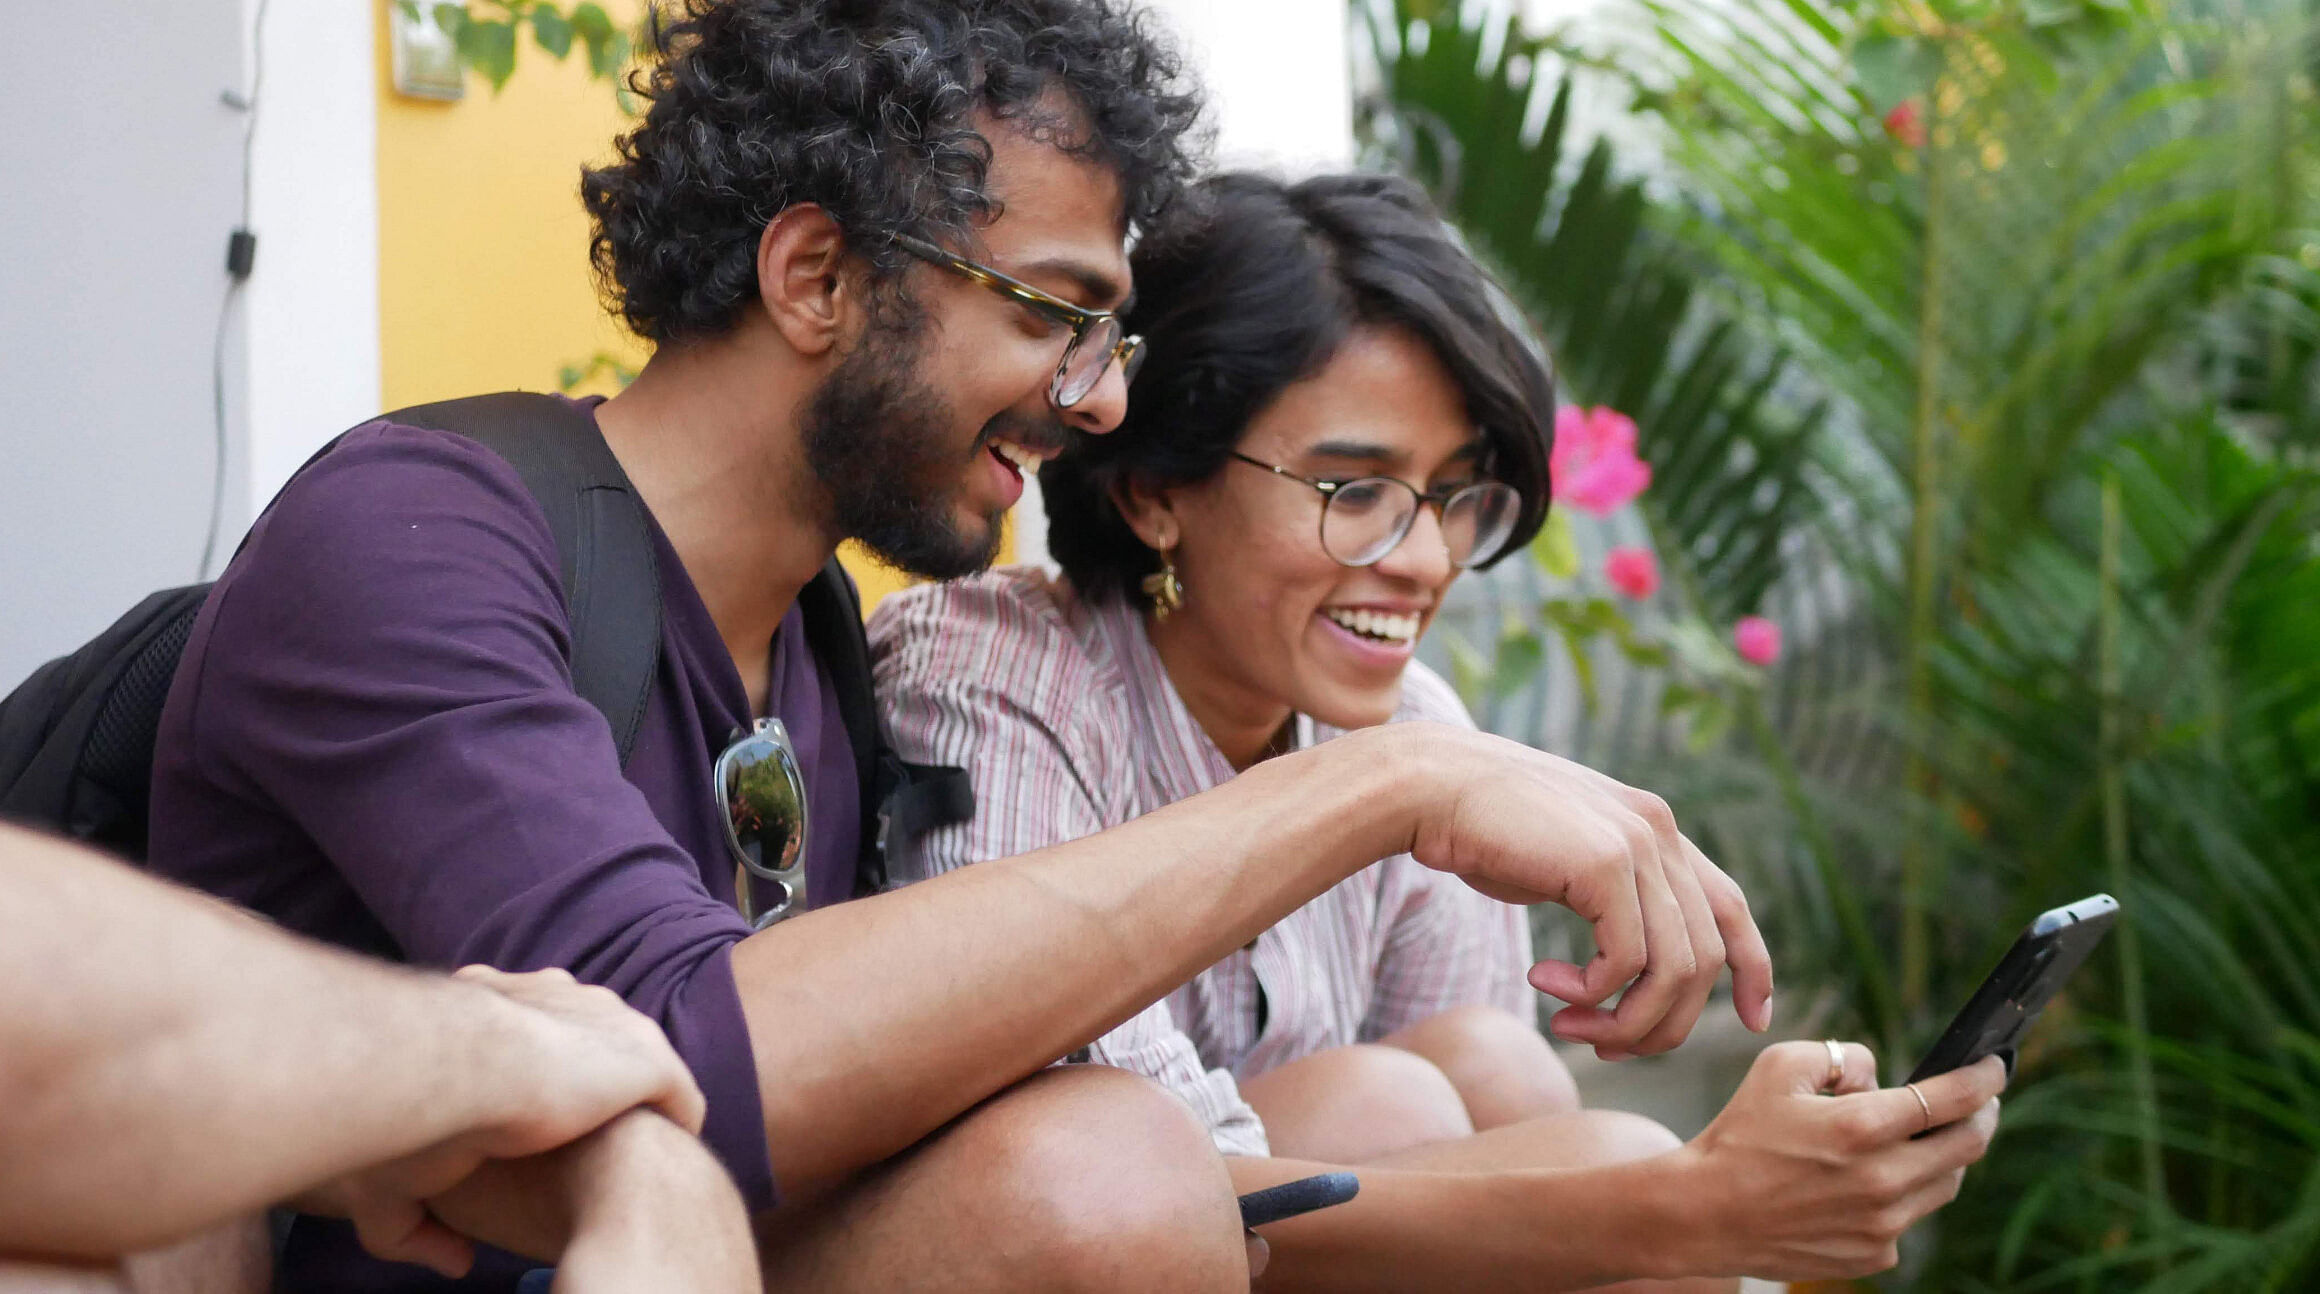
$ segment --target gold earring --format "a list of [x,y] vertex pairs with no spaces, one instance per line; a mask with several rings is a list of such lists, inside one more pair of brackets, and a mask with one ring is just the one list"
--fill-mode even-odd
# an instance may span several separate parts
[[1183,590],[1172,561],[1172,547],[1160,549],[1161,570],[1145,577],[1141,583],[1141,589],[1152,601],[1155,619],[1164,620],[1183,605]]

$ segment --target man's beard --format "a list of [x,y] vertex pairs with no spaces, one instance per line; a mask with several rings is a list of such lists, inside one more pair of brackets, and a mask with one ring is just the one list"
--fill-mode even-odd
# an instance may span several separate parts
[[925,319],[874,323],[822,384],[805,412],[804,447],[808,464],[830,499],[832,518],[840,535],[858,540],[884,561],[921,578],[952,579],[987,568],[995,558],[1002,540],[1002,511],[988,514],[980,536],[965,533],[953,517],[963,464],[950,442],[951,411],[936,392],[916,379],[925,350]]

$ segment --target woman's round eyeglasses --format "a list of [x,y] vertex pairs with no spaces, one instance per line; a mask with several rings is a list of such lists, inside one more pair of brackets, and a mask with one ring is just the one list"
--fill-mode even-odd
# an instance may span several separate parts
[[1071,330],[1071,336],[1050,382],[1049,398],[1058,409],[1070,409],[1094,390],[1115,357],[1121,364],[1124,382],[1132,381],[1145,355],[1142,337],[1125,335],[1116,312],[1084,309],[980,263],[963,258],[925,241],[905,235],[896,235],[893,242],[911,255],[964,276]]
[[1489,481],[1424,492],[1398,478],[1379,475],[1337,482],[1312,478],[1233,450],[1232,458],[1313,488],[1324,496],[1319,529],[1323,552],[1342,565],[1361,568],[1381,561],[1401,543],[1413,526],[1421,504],[1437,507],[1443,542],[1451,563],[1460,570],[1486,562],[1499,554],[1513,533],[1520,508],[1520,493],[1505,483]]

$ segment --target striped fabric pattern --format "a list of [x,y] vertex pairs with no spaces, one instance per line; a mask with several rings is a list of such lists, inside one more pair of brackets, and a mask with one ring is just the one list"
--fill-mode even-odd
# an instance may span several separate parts
[[[888,596],[870,624],[878,690],[896,748],[906,760],[967,767],[978,806],[971,822],[930,832],[891,864],[897,881],[915,880],[981,860],[1009,857],[1109,828],[1230,779],[1234,771],[1182,704],[1145,632],[1141,613],[1122,602],[1083,603],[1065,582],[1033,567],[1014,567]],[[1092,1059],[1151,1077],[1181,1095],[1204,1118],[1224,1153],[1265,1155],[1265,1131],[1235,1081],[1328,1048],[1377,1039],[1456,1006],[1487,1003],[1525,1016],[1535,997],[1523,979],[1532,957],[1526,916],[1398,854],[1337,885],[1093,1045]],[[1434,672],[1415,662],[1406,670],[1397,721],[1419,719],[1473,726],[1452,690]],[[1299,715],[1295,742],[1300,748],[1340,733]],[[1267,1024],[1256,1028],[1260,990]]]

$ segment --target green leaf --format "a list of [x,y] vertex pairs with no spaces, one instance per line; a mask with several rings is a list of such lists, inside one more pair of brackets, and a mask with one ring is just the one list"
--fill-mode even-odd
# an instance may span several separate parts
[[571,8],[568,21],[575,35],[593,47],[614,35],[616,28],[606,11],[593,0],[585,0]]
[[422,11],[418,7],[417,0],[395,0],[395,6],[398,12],[405,21],[415,25],[423,21]]
[[632,44],[625,34],[615,32],[602,42],[590,47],[591,70],[596,76],[606,79],[616,79],[632,59]]
[[463,5],[452,3],[436,3],[431,11],[435,26],[455,41],[468,22],[469,15]]
[[504,86],[514,70],[516,50],[516,30],[511,22],[469,20],[459,30],[455,38],[460,57],[493,84],[495,93]]
[[1536,634],[1527,630],[1520,630],[1501,637],[1498,644],[1492,691],[1499,695],[1511,693],[1535,681],[1544,660],[1544,645]]
[[574,29],[572,23],[550,4],[540,3],[534,6],[530,15],[536,43],[546,52],[560,60],[567,56],[573,44]]
[[1567,581],[1576,577],[1580,568],[1580,556],[1567,510],[1551,510],[1546,522],[1529,546],[1530,553],[1542,571],[1554,579]]
[[1910,98],[1922,94],[1931,86],[1939,65],[1939,55],[1923,41],[1898,35],[1878,34],[1865,37],[1852,50],[1852,64],[1856,80],[1866,98],[1882,111]]
[[1447,632],[1446,640],[1449,651],[1453,685],[1469,711],[1480,710],[1493,691],[1490,664],[1464,636],[1453,630]]

